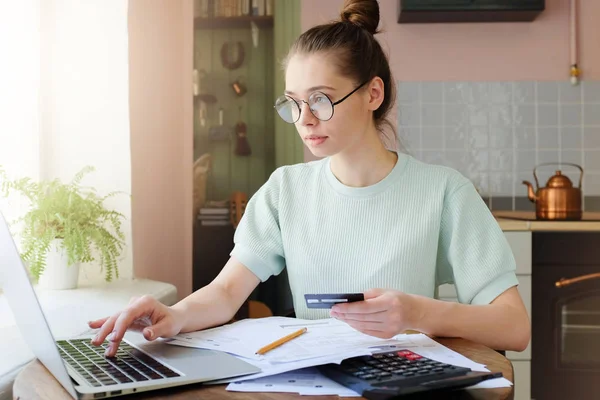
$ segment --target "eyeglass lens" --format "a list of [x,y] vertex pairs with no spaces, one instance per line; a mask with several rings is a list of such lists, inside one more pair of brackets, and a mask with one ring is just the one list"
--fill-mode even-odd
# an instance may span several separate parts
[[[324,94],[320,92],[314,92],[309,98],[307,103],[312,114],[318,119],[322,121],[328,121],[333,115],[333,106],[329,98]],[[275,107],[278,113],[283,120],[289,123],[294,123],[299,120],[301,111],[301,105],[304,101],[297,101],[288,96],[285,95],[278,98],[276,102]]]

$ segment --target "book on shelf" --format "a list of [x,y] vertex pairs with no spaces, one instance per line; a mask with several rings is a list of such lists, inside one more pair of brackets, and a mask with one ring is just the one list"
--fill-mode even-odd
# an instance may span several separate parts
[[199,219],[197,220],[229,220],[231,216],[223,214],[221,215],[203,215],[199,214],[197,218]]
[[198,0],[197,6],[199,7],[198,17],[202,18],[229,17],[256,16],[273,16],[274,0]]
[[201,225],[206,226],[226,226],[231,225],[231,223],[228,218],[227,220],[223,219],[224,220],[201,220]]
[[200,210],[199,214],[202,215],[224,215],[228,216],[231,210],[227,207],[201,207]]

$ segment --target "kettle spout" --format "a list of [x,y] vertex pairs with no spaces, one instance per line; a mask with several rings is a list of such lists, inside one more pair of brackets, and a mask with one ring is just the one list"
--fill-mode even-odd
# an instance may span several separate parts
[[526,185],[528,190],[528,196],[529,200],[535,203],[537,199],[533,186],[529,181],[525,181],[525,179],[522,183]]

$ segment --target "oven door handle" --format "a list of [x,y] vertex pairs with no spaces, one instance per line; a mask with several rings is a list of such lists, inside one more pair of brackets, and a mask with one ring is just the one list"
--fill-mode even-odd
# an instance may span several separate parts
[[568,279],[562,278],[554,283],[557,288],[561,288],[575,283],[593,279],[600,279],[600,273],[592,273],[594,274],[589,274],[580,276],[573,278]]

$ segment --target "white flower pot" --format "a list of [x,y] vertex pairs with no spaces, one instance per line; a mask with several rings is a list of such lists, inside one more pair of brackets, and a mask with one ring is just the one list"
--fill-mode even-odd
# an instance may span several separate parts
[[66,252],[60,246],[60,240],[54,240],[51,245],[47,257],[46,265],[38,281],[38,287],[43,289],[56,290],[73,289],[77,287],[79,275],[79,263],[71,265],[67,265],[68,258]]

